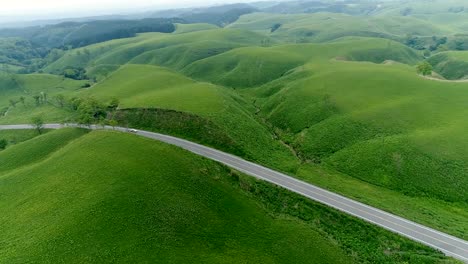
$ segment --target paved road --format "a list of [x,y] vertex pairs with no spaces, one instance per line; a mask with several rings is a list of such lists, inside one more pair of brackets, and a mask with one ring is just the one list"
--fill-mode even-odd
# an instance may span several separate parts
[[[450,235],[435,230],[369,206],[304,182],[284,174],[253,163],[232,155],[185,140],[161,134],[144,131],[131,131],[126,128],[116,127],[115,130],[123,132],[132,133],[148,138],[174,145],[199,155],[219,162],[244,173],[252,176],[272,183],[339,210],[419,242],[441,251],[448,255],[468,263],[468,242]],[[5,129],[33,129],[28,125],[20,125],[0,126],[0,130]],[[44,128],[53,129],[58,129],[64,126],[56,124],[48,124]],[[111,127],[106,127],[103,129],[114,129]],[[93,126],[92,129],[98,129],[98,127]]]

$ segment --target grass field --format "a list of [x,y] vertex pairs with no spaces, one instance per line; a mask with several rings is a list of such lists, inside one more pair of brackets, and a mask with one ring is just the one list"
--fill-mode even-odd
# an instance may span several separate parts
[[[9,165],[2,168],[0,180],[1,201],[0,260],[6,263],[45,262],[60,262],[75,263],[90,262],[111,263],[117,261],[172,263],[190,262],[243,263],[361,263],[365,262],[394,263],[451,263],[440,254],[390,233],[353,219],[269,185],[237,174],[219,165],[170,146],[134,136],[111,132],[87,132],[83,130],[66,129],[48,133],[12,147],[0,154],[0,159],[6,159]],[[295,214],[297,208],[301,208],[301,215]]]

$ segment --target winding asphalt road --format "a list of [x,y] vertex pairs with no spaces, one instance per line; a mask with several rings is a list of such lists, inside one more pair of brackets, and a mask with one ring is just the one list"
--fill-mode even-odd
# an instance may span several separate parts
[[[217,150],[185,140],[166,135],[144,131],[136,130],[130,130],[126,128],[118,127],[114,128],[110,127],[100,127],[92,126],[91,129],[98,129],[115,130],[128,133],[133,133],[148,138],[174,145],[204,157],[221,163],[241,172],[277,185],[331,207],[404,236],[441,251],[447,255],[468,263],[468,242],[450,235],[435,230],[372,207],[366,205],[307,183],[281,173]],[[0,125],[0,130],[34,129],[31,125]],[[57,124],[48,124],[43,127],[50,129],[59,129],[65,126]],[[69,127],[78,127],[78,125],[69,125]]]

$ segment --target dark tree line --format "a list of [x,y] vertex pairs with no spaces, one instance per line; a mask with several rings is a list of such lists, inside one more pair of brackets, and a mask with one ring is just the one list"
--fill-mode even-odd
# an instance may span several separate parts
[[0,29],[0,37],[15,37],[24,39],[36,46],[50,49],[55,48],[66,48],[70,47],[75,48],[113,39],[127,37],[131,37],[138,33],[153,32],[172,33],[175,29],[174,23],[184,23],[185,21],[181,19],[157,18],[152,19],[132,20],[108,20],[81,22],[66,22],[54,25],[9,29]]

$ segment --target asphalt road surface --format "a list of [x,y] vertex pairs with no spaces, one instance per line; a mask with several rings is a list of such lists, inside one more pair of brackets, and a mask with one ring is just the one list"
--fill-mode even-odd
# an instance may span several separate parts
[[[284,174],[220,151],[185,140],[167,135],[119,127],[114,128],[110,127],[104,127],[91,126],[90,129],[101,129],[114,130],[134,134],[166,143],[174,145],[209,159],[217,161],[243,173],[274,184],[351,215],[364,220],[441,251],[450,256],[468,263],[468,241],[463,240],[413,222],[370,206],[361,203],[331,192],[299,180]],[[29,129],[34,129],[29,125],[0,125],[0,130]],[[48,129],[59,129],[64,127],[63,125],[53,124],[43,126]],[[68,125],[74,127],[78,125]]]

